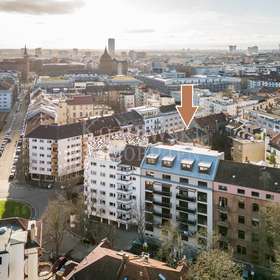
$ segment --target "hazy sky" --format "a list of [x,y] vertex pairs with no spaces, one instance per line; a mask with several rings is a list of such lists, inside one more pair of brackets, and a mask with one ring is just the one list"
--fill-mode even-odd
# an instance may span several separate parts
[[29,47],[58,48],[103,48],[108,37],[116,38],[116,47],[122,49],[136,48],[141,49],[202,48],[226,48],[228,44],[236,44],[242,48],[256,44],[263,48],[276,48],[280,42],[280,21],[279,17],[280,5],[280,0],[131,0],[0,0],[0,19],[1,33],[0,48],[20,48],[26,43]]

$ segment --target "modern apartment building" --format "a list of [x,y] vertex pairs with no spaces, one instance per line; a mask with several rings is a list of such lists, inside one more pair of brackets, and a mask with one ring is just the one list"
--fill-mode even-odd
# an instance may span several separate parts
[[[88,157],[85,169],[85,196],[87,207],[87,215],[96,219],[116,224],[120,227],[127,229],[131,225],[136,222],[137,216],[140,210],[140,203],[141,197],[140,186],[140,165],[144,155],[145,147],[139,146],[140,138],[128,135],[126,136],[115,137],[108,142],[100,146],[100,142],[91,143]],[[128,142],[134,143],[138,145],[129,145]]]
[[272,252],[266,250],[261,244],[261,208],[271,204],[280,202],[280,174],[279,169],[260,166],[250,164],[238,163],[230,161],[220,161],[215,179],[214,186],[213,198],[214,228],[216,233],[218,233],[220,247],[225,249],[232,248],[236,258],[251,263],[262,264],[270,260],[272,256]]
[[224,158],[224,154],[214,151],[185,144],[165,145],[157,144],[159,145],[150,146],[147,150],[141,166],[141,186],[143,201],[145,212],[146,234],[149,237],[158,239],[162,233],[162,226],[166,223],[170,223],[177,226],[182,234],[182,239],[186,241],[189,245],[196,246],[198,244],[209,245],[212,234],[213,225],[212,188],[219,160]]
[[74,180],[78,181],[83,178],[84,161],[88,153],[88,142],[94,139],[101,142],[104,139],[108,139],[117,134],[121,134],[120,128],[116,120],[112,117],[108,116],[83,122],[75,123],[67,125],[40,125],[26,135],[28,156],[28,171],[31,180],[46,182],[56,182],[60,183]]

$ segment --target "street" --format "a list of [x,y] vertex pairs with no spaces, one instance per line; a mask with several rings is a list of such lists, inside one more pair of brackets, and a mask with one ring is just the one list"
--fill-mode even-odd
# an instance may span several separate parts
[[13,160],[15,152],[17,142],[20,136],[20,131],[22,127],[27,109],[27,105],[24,101],[25,95],[23,91],[19,96],[19,100],[21,100],[22,105],[18,113],[17,110],[20,101],[15,102],[15,103],[7,119],[7,122],[3,129],[0,133],[0,144],[3,139],[6,132],[10,130],[11,132],[11,142],[6,145],[2,157],[0,157],[0,199],[14,199],[24,201],[32,206],[32,218],[40,218],[47,206],[49,197],[55,194],[55,190],[49,190],[38,188],[33,187],[26,184],[14,182],[9,182],[9,177],[11,168],[13,164]]

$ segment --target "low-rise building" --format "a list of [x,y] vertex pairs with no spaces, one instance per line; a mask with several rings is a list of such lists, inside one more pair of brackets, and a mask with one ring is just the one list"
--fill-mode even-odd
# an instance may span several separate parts
[[42,240],[42,224],[40,221],[28,220],[21,218],[0,219],[0,279],[7,280],[39,280],[38,271],[38,262]]
[[68,280],[82,280],[91,278],[94,274],[94,280],[99,280],[108,279],[112,280],[125,279],[132,279],[151,280],[158,279],[179,280],[183,279],[182,277],[187,273],[187,267],[183,264],[181,264],[175,268],[171,268],[162,262],[149,258],[148,254],[143,254],[140,256],[125,252],[118,252],[112,249],[111,246],[107,240],[103,240],[97,247],[68,274],[65,279]]
[[245,163],[252,162],[256,163],[265,161],[265,141],[261,140],[253,139],[244,139],[237,137],[232,137],[232,145],[231,154],[233,161],[238,162]]

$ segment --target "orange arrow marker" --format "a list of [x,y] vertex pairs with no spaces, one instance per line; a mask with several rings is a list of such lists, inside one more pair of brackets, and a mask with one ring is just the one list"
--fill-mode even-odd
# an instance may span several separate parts
[[180,116],[186,127],[186,129],[188,129],[190,124],[193,119],[195,114],[198,109],[198,106],[193,106],[193,85],[182,85],[181,88],[181,106],[176,106],[176,108]]

